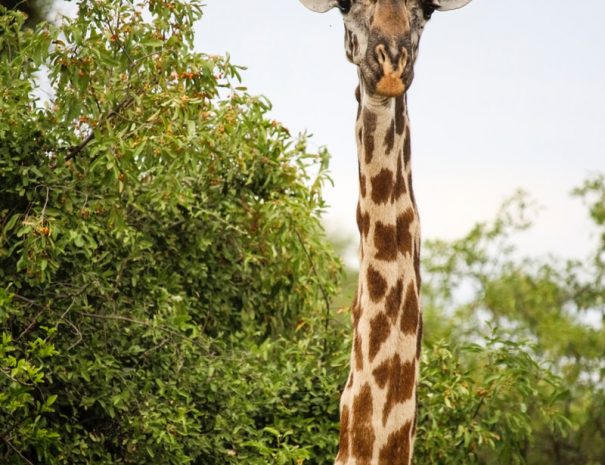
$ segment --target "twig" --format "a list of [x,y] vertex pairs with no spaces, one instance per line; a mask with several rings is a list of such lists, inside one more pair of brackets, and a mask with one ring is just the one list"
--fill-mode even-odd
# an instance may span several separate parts
[[64,319],[64,321],[68,323],[74,330],[77,334],[78,338],[78,340],[69,346],[67,350],[68,352],[80,343],[83,339],[82,333],[81,332],[78,327],[74,324],[68,319]]
[[[70,151],[69,154],[65,157],[65,161],[68,161],[72,159],[80,153],[94,138],[94,130],[91,129],[91,133],[77,146]],[[122,110],[129,105],[134,101],[134,97],[129,97],[122,102],[116,106],[116,108],[109,113],[104,119],[106,122],[115,116]]]
[[41,307],[41,305],[30,299],[25,297],[18,294],[13,293],[12,296],[18,300],[20,300],[31,305]]
[[33,383],[29,383],[22,381],[20,381],[15,378],[4,370],[0,369],[0,373],[1,373],[7,377],[7,378],[16,383],[19,384],[27,386],[33,386]]
[[71,321],[66,318],[66,316],[73,306],[75,302],[75,297],[68,307],[63,313],[58,321],[55,326],[56,328],[63,320],[74,329],[78,337],[77,341],[68,347],[67,351],[69,352],[72,348],[79,344],[83,339],[81,331]]
[[294,226],[293,228],[294,232],[298,239],[311,266],[312,270],[314,274],[318,280],[318,285],[322,294],[325,305],[325,315],[324,328],[326,333],[324,336],[323,347],[323,351],[322,358],[327,351],[327,333],[329,326],[330,310],[330,306],[329,297],[327,292],[324,287],[320,281],[319,275],[315,266],[315,264],[298,231]]
[[23,455],[19,450],[15,448],[13,444],[7,439],[4,437],[2,437],[2,439],[12,450],[18,454],[20,458],[30,465],[34,465],[31,461],[24,456]]
[[157,345],[146,350],[142,355],[144,357],[146,357],[151,353],[162,348],[163,347],[169,342],[169,339],[163,339],[160,344]]
[[47,310],[47,308],[30,299],[25,297],[18,294],[13,293],[12,296],[16,299],[35,307],[39,308],[40,310],[34,317],[29,324],[15,339],[16,340],[20,339],[31,330],[31,329],[36,323],[39,316]]
[[[84,312],[77,312],[84,316],[91,318],[104,320],[123,321],[132,323],[147,327],[153,328],[155,326],[150,323],[145,321],[137,320],[126,317],[119,315],[105,315],[95,314]],[[171,330],[160,326],[156,326],[157,329],[166,333],[191,342],[202,347],[203,346],[187,336]]]
[[19,334],[15,340],[19,340],[20,339],[29,332],[36,323],[40,315],[45,312],[46,308],[38,305],[36,304],[32,304],[41,308],[41,309],[34,317],[28,326]]
[[92,129],[91,132],[87,138],[79,145],[70,151],[70,153],[66,156],[65,161],[68,161],[72,159],[82,151],[94,138],[94,132]]
[[[12,294],[14,298],[15,298],[38,308],[40,308],[40,310],[34,317],[27,327],[17,336],[16,340],[18,340],[28,333],[36,323],[41,314],[48,310],[48,305],[46,306],[41,305],[34,301],[18,294]],[[88,284],[86,284],[77,289],[75,293],[68,295],[61,295],[57,296],[57,299],[62,299],[73,298],[78,296],[84,292],[88,286]],[[73,304],[73,301],[68,309],[69,310]],[[68,321],[68,324],[72,324],[72,323]],[[62,317],[65,316],[65,312]]]
[[45,201],[41,214],[41,219],[43,225],[49,198],[49,196],[50,190],[48,186],[44,186],[46,187],[46,196]]
[[485,400],[485,396],[483,396],[480,400],[480,401],[475,410],[472,417],[473,421],[478,415],[480,410],[483,405]]

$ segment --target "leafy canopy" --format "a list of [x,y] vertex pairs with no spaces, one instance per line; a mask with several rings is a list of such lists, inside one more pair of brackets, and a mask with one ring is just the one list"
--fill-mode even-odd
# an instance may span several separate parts
[[[310,455],[282,431],[275,435],[276,417],[289,415],[283,393],[292,391],[286,372],[304,381],[306,391],[309,367],[266,364],[266,358],[285,345],[263,346],[265,338],[291,333],[325,316],[325,299],[332,293],[340,267],[321,231],[318,217],[322,209],[321,187],[326,179],[327,153],[308,153],[304,138],[292,138],[282,125],[266,117],[270,104],[239,87],[239,71],[227,58],[193,52],[193,25],[201,16],[200,2],[128,1],[81,2],[78,16],[57,28],[47,24],[22,32],[23,16],[13,12],[0,15],[0,370],[0,454],[2,463],[165,463],[229,463],[266,463],[266,456],[282,453],[286,460]],[[325,347],[323,338],[302,345],[300,354]],[[50,76],[50,89],[37,87],[40,73]],[[319,409],[332,409],[329,419],[335,417],[334,405],[319,401]]]

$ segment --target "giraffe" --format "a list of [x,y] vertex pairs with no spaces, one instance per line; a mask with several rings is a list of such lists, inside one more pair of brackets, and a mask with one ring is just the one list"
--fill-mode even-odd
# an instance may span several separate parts
[[360,264],[358,285],[352,308],[353,340],[349,375],[340,400],[340,443],[335,465],[409,465],[412,459],[416,428],[417,405],[416,388],[418,381],[422,331],[422,315],[420,305],[420,223],[412,183],[410,135],[406,93],[412,82],[420,37],[433,12],[459,9],[472,0],[299,0],[310,10],[322,13],[336,7],[342,12],[345,29],[345,47],[347,59],[358,67],[359,84],[355,92],[358,105],[355,133],[357,145],[359,173],[359,198],[356,215],[360,234]]

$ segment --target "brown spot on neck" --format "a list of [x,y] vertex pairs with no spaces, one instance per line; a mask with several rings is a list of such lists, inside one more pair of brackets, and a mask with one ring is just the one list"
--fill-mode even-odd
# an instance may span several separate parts
[[405,109],[406,111],[405,102],[405,94],[400,96],[395,99],[395,113],[396,133],[401,136],[404,132],[405,124]]
[[389,361],[384,362],[372,371],[373,376],[375,381],[380,388],[380,389],[384,389],[387,384],[389,380],[390,370],[390,359]]
[[385,134],[385,138],[383,144],[385,148],[385,155],[389,155],[393,149],[395,140],[395,122],[396,121],[392,120],[391,124]]
[[354,340],[354,344],[355,362],[356,370],[359,371],[363,370],[363,361],[362,342],[362,338],[358,331],[355,331]]
[[407,288],[405,299],[403,305],[403,312],[401,322],[401,331],[407,335],[416,335],[417,333],[419,318],[419,301],[416,292],[416,288],[411,282]]
[[404,140],[403,151],[403,159],[406,166],[406,167],[410,164],[411,158],[411,143],[409,127],[405,130]]
[[378,353],[382,344],[388,339],[391,331],[391,325],[389,320],[384,313],[379,313],[376,317],[371,320],[370,325],[369,355],[369,357],[371,363]]
[[414,253],[414,268],[416,280],[416,285],[417,289],[419,295],[420,293],[422,280],[421,275],[421,271],[420,248],[420,240],[419,242],[415,248]]
[[367,184],[366,176],[362,174],[361,173],[359,177],[360,189],[360,193],[362,198],[365,198],[367,193]]
[[371,389],[369,384],[365,384],[358,395],[353,400],[352,418],[351,435],[351,454],[357,461],[357,465],[370,465],[376,436],[372,425],[373,405],[373,398]]
[[367,284],[370,297],[374,302],[378,302],[384,297],[387,287],[387,283],[384,277],[374,267],[370,265],[368,269],[367,276]]
[[397,168],[395,178],[395,183],[391,198],[392,203],[393,202],[398,199],[402,196],[406,194],[407,190],[406,191],[405,177],[403,169],[403,164],[402,160],[404,155],[400,154],[397,160]]
[[374,203],[379,204],[387,203],[392,193],[394,185],[393,174],[391,170],[387,169],[382,169],[377,175],[371,178],[371,183],[372,189],[371,196]]
[[387,398],[383,410],[383,425],[385,425],[391,412],[396,405],[407,401],[412,398],[416,384],[415,373],[416,375],[415,365],[415,361],[410,361],[402,362],[399,354],[395,354],[389,361],[385,362],[389,365],[388,372],[388,378],[387,383],[388,387]]
[[380,449],[378,465],[409,465],[411,457],[411,439],[410,434],[411,426],[411,422],[408,421],[404,426],[397,431],[389,435],[386,445]]
[[340,433],[339,450],[336,461],[347,462],[349,455],[350,444],[349,437],[349,418],[350,414],[348,406],[345,405],[342,410],[340,418]]
[[400,252],[404,254],[411,255],[413,246],[413,239],[412,235],[410,231],[410,227],[415,218],[414,211],[409,207],[405,212],[398,216],[396,225],[397,227],[397,240],[399,247]]
[[358,203],[357,210],[357,222],[360,234],[364,237],[368,235],[370,228],[370,217],[369,213],[362,211],[360,203]]
[[393,324],[397,321],[403,298],[403,279],[400,278],[395,286],[391,288],[388,294],[386,299],[385,308],[387,315]]
[[365,160],[366,164],[370,164],[374,156],[375,144],[375,134],[377,127],[377,115],[371,111],[366,108],[363,111],[363,143],[365,156]]
[[377,250],[375,258],[379,260],[390,261],[396,261],[398,250],[396,225],[387,225],[379,221],[376,223],[374,231],[374,244]]

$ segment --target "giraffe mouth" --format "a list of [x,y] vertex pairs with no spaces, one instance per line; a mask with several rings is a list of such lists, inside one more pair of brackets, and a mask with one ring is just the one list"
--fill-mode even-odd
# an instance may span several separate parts
[[409,87],[407,84],[408,80],[400,73],[396,72],[386,74],[382,74],[378,76],[374,73],[366,73],[362,67],[361,73],[366,91],[367,92],[376,96],[376,97],[391,98],[399,97],[405,93]]
[[405,76],[405,72],[408,62],[408,52],[403,46],[398,53],[388,53],[386,45],[380,42],[375,48],[370,58],[369,66],[362,66],[362,74],[369,85],[368,87],[376,94],[383,97],[398,97],[404,94],[407,89]]
[[394,73],[385,75],[380,79],[376,85],[376,94],[387,97],[398,97],[405,93],[406,88],[401,76]]

